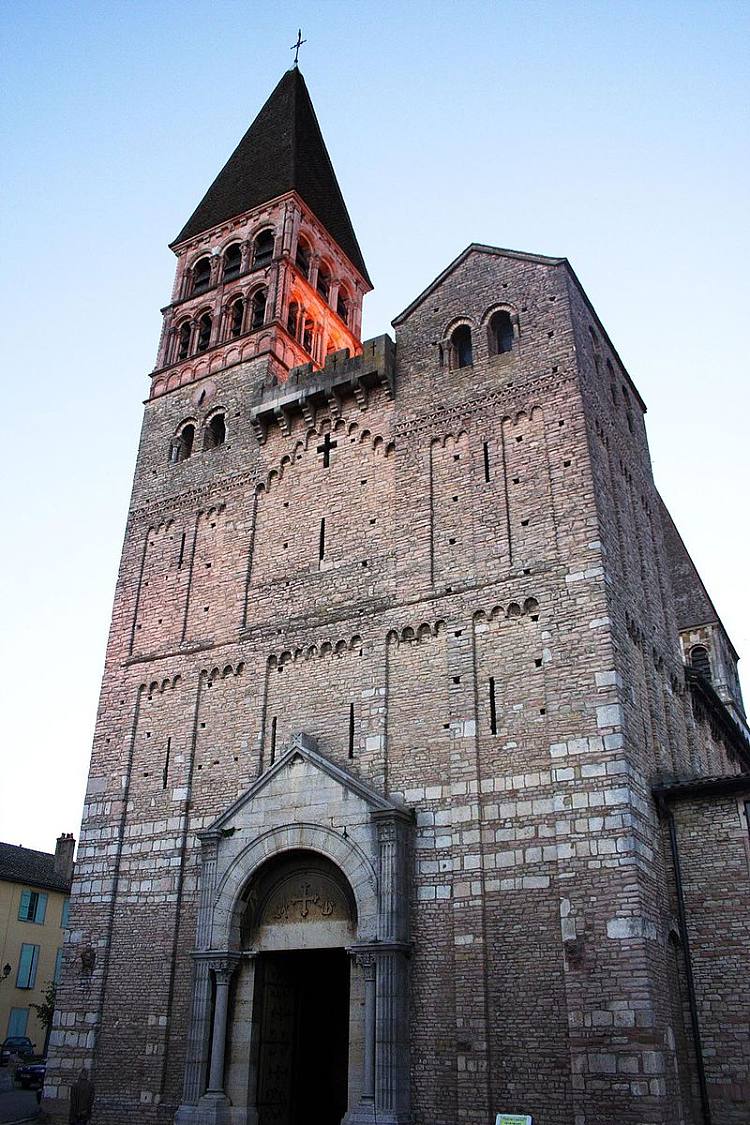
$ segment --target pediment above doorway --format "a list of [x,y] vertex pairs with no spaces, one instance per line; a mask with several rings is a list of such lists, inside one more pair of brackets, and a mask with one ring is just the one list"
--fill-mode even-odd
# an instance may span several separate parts
[[263,796],[283,791],[289,796],[300,796],[299,807],[304,809],[304,820],[309,821],[309,813],[323,793],[329,801],[338,787],[342,799],[353,804],[360,802],[369,815],[380,813],[399,816],[410,820],[412,814],[407,807],[384,796],[350,772],[332,761],[319,750],[316,741],[310,736],[301,732],[293,736],[289,746],[277,759],[237,800],[208,827],[198,834],[201,839],[209,838],[214,832],[225,836],[245,823],[248,807],[263,800]]

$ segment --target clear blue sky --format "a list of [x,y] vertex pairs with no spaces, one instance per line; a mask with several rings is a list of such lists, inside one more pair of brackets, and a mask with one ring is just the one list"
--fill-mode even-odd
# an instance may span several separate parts
[[50,850],[59,832],[78,829],[104,650],[142,409],[174,269],[167,243],[173,238],[293,57],[289,49],[300,23],[308,40],[300,60],[376,289],[366,302],[365,335],[376,335],[471,240],[570,258],[649,407],[648,422],[656,478],[738,648],[750,663],[750,617],[747,598],[748,385],[748,50],[750,5],[737,3],[471,2],[160,0],[86,3],[3,0],[2,295],[4,446],[2,712],[3,764],[0,779],[0,838]]

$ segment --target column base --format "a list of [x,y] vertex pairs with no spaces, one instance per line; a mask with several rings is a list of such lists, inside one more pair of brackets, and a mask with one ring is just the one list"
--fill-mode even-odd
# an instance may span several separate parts
[[180,1105],[174,1120],[176,1125],[257,1125],[258,1119],[257,1109],[253,1106],[249,1107],[233,1106],[224,1093],[208,1093],[203,1095],[196,1105]]
[[341,1125],[412,1125],[412,1117],[409,1111],[395,1111],[387,1112],[380,1110],[376,1110],[374,1103],[361,1103],[352,1110],[348,1111],[342,1120]]

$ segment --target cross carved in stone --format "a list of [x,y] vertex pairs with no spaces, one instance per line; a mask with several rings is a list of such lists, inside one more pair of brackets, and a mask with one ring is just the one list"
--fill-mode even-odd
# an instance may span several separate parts
[[337,447],[338,442],[332,441],[329,433],[326,433],[322,444],[317,447],[316,451],[323,454],[323,467],[330,468],[330,455],[332,450]]
[[319,898],[319,893],[312,894],[309,882],[305,882],[300,885],[301,893],[300,897],[290,900],[290,905],[300,905],[300,914],[302,918],[306,918],[309,912],[309,906],[318,904]]

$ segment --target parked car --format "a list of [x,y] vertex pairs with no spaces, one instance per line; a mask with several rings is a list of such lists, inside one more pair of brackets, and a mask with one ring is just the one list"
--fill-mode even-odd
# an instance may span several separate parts
[[15,1078],[16,1082],[21,1085],[24,1089],[40,1089],[43,1087],[46,1069],[46,1059],[42,1059],[20,1064],[16,1067]]
[[33,1055],[35,1046],[28,1037],[22,1036],[13,1036],[5,1039],[0,1048],[0,1066],[7,1065],[9,1058],[14,1054],[20,1057],[25,1058]]

